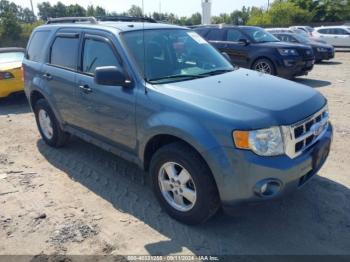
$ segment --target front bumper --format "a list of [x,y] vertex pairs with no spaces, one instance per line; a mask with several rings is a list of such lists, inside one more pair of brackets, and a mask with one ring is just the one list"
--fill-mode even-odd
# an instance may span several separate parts
[[315,61],[314,57],[307,58],[295,57],[284,57],[284,58],[278,61],[277,62],[278,66],[277,67],[277,75],[288,79],[298,76],[306,75],[313,69]]
[[[256,202],[280,197],[296,190],[300,188],[314,176],[318,172],[325,162],[327,158],[332,140],[333,132],[332,126],[330,124],[328,129],[318,142],[306,150],[299,157],[292,159],[287,156],[265,157],[259,156],[250,151],[240,150],[232,148],[219,148],[206,152],[204,156],[206,158],[215,178],[223,206],[228,207],[237,206],[238,204]],[[256,193],[256,186],[267,180],[278,181],[280,184],[280,188],[277,193],[269,196],[263,196]]]
[[333,50],[334,51],[322,52],[316,52],[315,51],[316,61],[329,60],[334,58],[335,56],[335,51]]

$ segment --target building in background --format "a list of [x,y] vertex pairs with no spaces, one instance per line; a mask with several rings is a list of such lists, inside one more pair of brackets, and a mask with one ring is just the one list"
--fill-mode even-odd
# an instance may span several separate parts
[[202,24],[211,24],[211,15],[212,1],[210,0],[202,0]]

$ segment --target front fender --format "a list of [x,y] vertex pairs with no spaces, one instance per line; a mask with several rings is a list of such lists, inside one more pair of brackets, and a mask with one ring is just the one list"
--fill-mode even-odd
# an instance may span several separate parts
[[194,119],[188,116],[179,113],[171,112],[161,112],[151,117],[145,121],[143,127],[139,128],[138,138],[139,144],[139,150],[138,154],[142,162],[144,161],[144,155],[146,147],[149,141],[154,137],[160,135],[170,135],[178,138],[185,141],[193,147],[200,153],[211,149],[218,146],[219,144],[215,137],[213,135],[200,121],[200,119]]

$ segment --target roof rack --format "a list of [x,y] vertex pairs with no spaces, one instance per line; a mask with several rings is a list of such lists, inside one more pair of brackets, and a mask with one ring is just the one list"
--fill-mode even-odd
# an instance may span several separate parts
[[115,21],[124,22],[143,22],[156,23],[158,22],[154,19],[149,17],[141,17],[123,16],[104,16],[102,17],[97,17],[95,18],[99,21],[106,21],[117,22]]
[[97,21],[95,17],[63,17],[61,18],[49,18],[49,19],[46,24],[50,24],[65,23],[86,23],[97,24],[98,21]]

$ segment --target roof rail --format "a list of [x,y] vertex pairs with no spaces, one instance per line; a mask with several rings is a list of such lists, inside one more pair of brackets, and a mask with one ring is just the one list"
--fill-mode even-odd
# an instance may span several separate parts
[[124,22],[143,22],[156,23],[158,22],[154,19],[149,17],[141,17],[123,16],[101,16],[95,18],[99,21],[106,21],[117,22],[115,21]]
[[63,17],[59,18],[49,18],[49,19],[46,24],[50,24],[65,23],[86,23],[97,24],[97,21],[95,17]]

